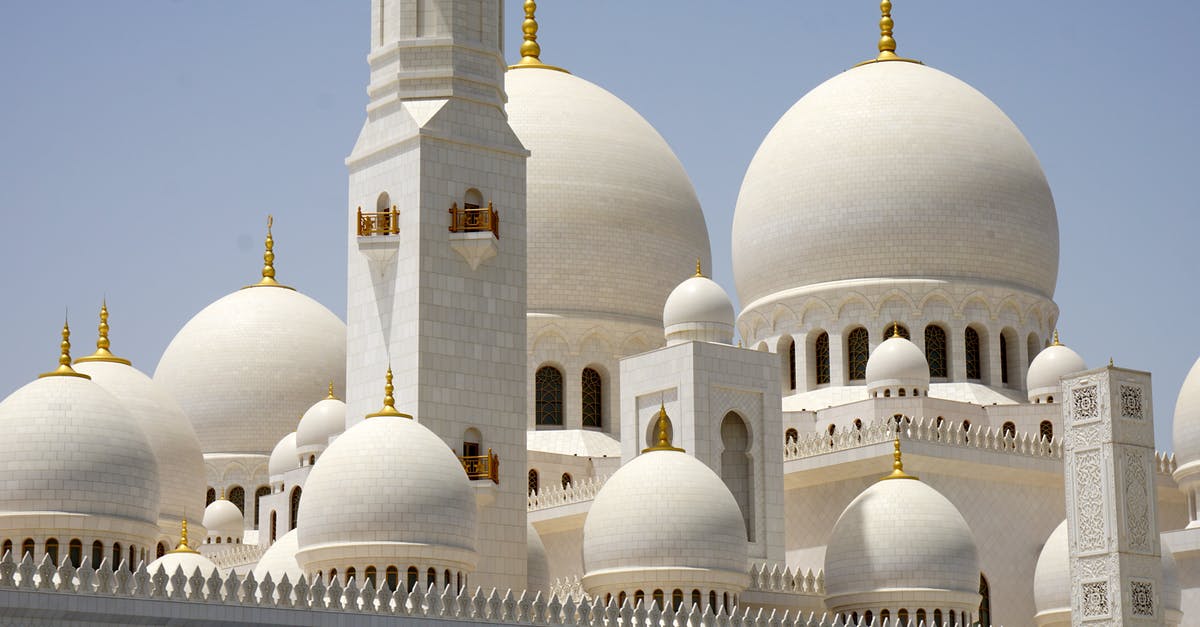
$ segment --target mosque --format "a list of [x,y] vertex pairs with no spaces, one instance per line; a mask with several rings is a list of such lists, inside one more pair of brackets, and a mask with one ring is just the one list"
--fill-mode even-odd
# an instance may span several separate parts
[[[346,321],[303,293],[303,277],[278,275],[269,220],[261,278],[199,311],[173,338],[151,375],[123,359],[110,311],[101,306],[95,353],[63,325],[58,365],[0,402],[0,623],[374,624],[380,615],[507,624],[1184,625],[1200,623],[1200,365],[1192,367],[1174,410],[1174,456],[1155,451],[1149,373],[1086,362],[1058,336],[1058,220],[1052,194],[1032,146],[996,104],[958,78],[899,55],[884,0],[877,53],[804,94],[767,134],[749,166],[735,208],[731,253],[739,302],[704,274],[711,264],[708,227],[687,173],[666,142],[642,116],[606,90],[540,58],[534,0],[525,0],[519,63],[504,63],[503,0],[372,1],[367,118],[348,158]],[[893,248],[860,233],[887,233],[907,244]]]

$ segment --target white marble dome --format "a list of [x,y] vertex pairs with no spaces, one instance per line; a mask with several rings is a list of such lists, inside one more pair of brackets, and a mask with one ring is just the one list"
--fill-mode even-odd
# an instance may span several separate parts
[[253,287],[230,293],[199,312],[177,333],[160,360],[153,379],[177,400],[191,421],[205,453],[238,453],[267,454],[278,440],[295,428],[296,418],[322,397],[329,381],[344,388],[346,356],[346,326],[336,315],[314,300],[294,290],[277,287]]
[[835,524],[826,547],[824,568],[828,609],[835,612],[888,608],[895,614],[895,602],[901,599],[910,607],[974,612],[979,603],[980,568],[977,547],[971,530],[957,508],[939,492],[918,479],[879,480],[856,497],[844,510]]
[[1033,583],[1034,603],[1036,611],[1035,618],[1039,626],[1070,624],[1071,600],[1071,580],[1069,572],[1069,543],[1066,519],[1052,533],[1045,543],[1037,560]]
[[714,281],[698,273],[678,285],[668,296],[662,312],[664,331],[668,344],[692,340],[728,343],[732,342],[735,318],[733,305],[727,293]]
[[748,585],[748,539],[744,520],[735,498],[718,475],[698,459],[684,452],[660,450],[645,452],[626,463],[611,476],[594,499],[583,527],[583,587],[591,595],[657,588],[695,588],[738,593]]
[[1073,350],[1060,343],[1054,344],[1040,351],[1030,364],[1026,378],[1029,402],[1043,403],[1058,399],[1061,403],[1061,377],[1086,370],[1087,366],[1082,357]]
[[145,374],[130,365],[109,361],[79,361],[74,367],[77,371],[92,376],[92,381],[121,401],[137,421],[148,440],[157,462],[159,477],[159,509],[160,527],[164,533],[171,533],[178,528],[179,522],[190,513],[194,517],[203,511],[206,486],[206,472],[199,442],[190,422],[176,402]]
[[526,588],[532,595],[539,591],[545,594],[549,592],[551,582],[548,556],[543,542],[532,524],[527,523],[527,583]]
[[273,581],[279,583],[285,575],[292,584],[297,582],[303,573],[296,560],[296,553],[298,549],[297,530],[292,529],[279,538],[265,551],[256,564],[253,571],[256,580],[261,582],[267,574],[271,575]]
[[1180,480],[1182,476],[1200,473],[1200,359],[1197,359],[1188,373],[1180,389],[1175,408],[1173,423],[1173,444],[1178,465],[1175,479]]
[[304,413],[297,428],[295,444],[297,455],[306,456],[322,452],[327,446],[330,438],[343,432],[346,425],[346,404],[341,400],[332,397],[332,391],[329,397],[317,402]]
[[157,536],[160,484],[157,461],[149,441],[139,423],[124,404],[97,383],[77,376],[48,376],[25,385],[0,402],[0,459],[4,460],[3,486],[0,490],[0,525],[9,526],[9,518],[22,513],[62,513],[95,517],[95,522],[84,522],[82,527],[102,534],[116,524],[125,533],[134,533],[144,545]]
[[711,250],[705,220],[690,180],[669,145],[645,119],[613,94],[577,76],[544,68],[510,70],[505,75],[508,121],[523,145],[532,152],[527,162],[528,312],[629,317],[657,327],[666,297],[699,258],[708,267]]
[[359,560],[365,545],[382,562],[426,565],[473,571],[475,563],[476,497],[459,459],[436,434],[412,419],[395,416],[375,416],[359,422],[336,439],[319,458],[307,478],[299,511],[297,560],[306,572],[336,568],[341,570]]
[[913,63],[885,62],[856,67],[831,78],[804,96],[780,119],[761,144],[746,173],[736,205],[732,231],[733,268],[740,302],[749,310],[761,299],[805,286],[850,279],[910,277],[1014,286],[1048,298],[1054,293],[1058,269],[1059,247],[1057,217],[1050,190],[1035,153],[1015,125],[997,106],[971,86],[939,70]]
[[275,477],[299,467],[297,452],[297,432],[292,432],[282,438],[272,450],[268,463],[268,473],[270,477]]
[[228,500],[223,495],[206,507],[202,522],[210,538],[222,538],[222,542],[240,542],[244,534],[244,518],[242,513],[235,504]]
[[[209,558],[195,551],[184,551],[174,550],[167,553],[150,563],[147,567],[147,571],[153,575],[161,567],[169,577],[174,575],[177,569],[182,568],[183,574],[190,578],[198,568],[202,576],[206,579],[219,569]],[[168,593],[173,590],[173,584],[168,581],[167,586]]]
[[868,393],[875,396],[900,396],[899,391],[904,390],[906,395],[912,395],[915,390],[925,396],[928,392],[930,380],[928,363],[923,351],[912,342],[904,337],[894,336],[879,344],[868,358],[865,374]]

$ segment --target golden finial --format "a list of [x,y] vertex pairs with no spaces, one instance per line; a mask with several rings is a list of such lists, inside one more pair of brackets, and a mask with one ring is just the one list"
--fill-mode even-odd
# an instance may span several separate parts
[[878,43],[878,49],[879,53],[876,58],[859,63],[855,66],[886,61],[901,61],[921,64],[921,61],[900,57],[895,53],[896,43],[893,37],[894,22],[891,16],[892,2],[888,0],[882,0],[880,4],[881,16],[879,23],[880,31],[880,37]]
[[220,500],[226,500],[226,496],[225,489],[226,488],[222,487],[220,493],[219,501]]
[[697,258],[696,262],[695,271],[695,277],[703,277],[705,276],[702,271],[702,265],[701,258]]
[[117,357],[110,352],[110,341],[108,335],[109,330],[108,319],[109,314],[106,305],[106,299],[103,299],[100,314],[100,322],[98,328],[97,350],[92,355],[81,357],[75,360],[76,364],[83,362],[110,362],[131,365],[129,360]]
[[334,382],[330,380],[328,387],[328,391],[327,400],[332,399],[336,399],[334,392]]
[[1108,367],[1114,367],[1114,360],[1111,356],[1108,363]]
[[902,336],[899,332],[899,324],[896,320],[893,325],[893,333],[892,338],[902,338]]
[[1053,346],[1057,346],[1061,345],[1059,339],[1059,332],[1057,328],[1055,328],[1053,334]]
[[77,372],[71,367],[70,346],[70,331],[68,323],[65,319],[61,334],[59,365],[54,371],[49,372],[38,375],[38,378],[42,378],[56,376],[65,376],[76,377],[86,379],[92,379],[89,375]]
[[199,552],[190,547],[188,539],[188,532],[187,521],[186,517],[181,520],[181,530],[179,544],[169,553],[191,553],[195,554]]
[[539,27],[534,15],[538,4],[533,0],[525,0],[523,7],[524,8],[525,18],[522,24],[522,29],[524,36],[524,41],[520,47],[521,59],[515,65],[510,65],[508,69],[535,68],[540,68],[570,73],[562,68],[543,64],[540,60],[540,46],[537,42],[537,32]]
[[366,415],[367,418],[386,416],[395,416],[412,419],[412,416],[398,411],[394,405],[395,401],[393,396],[394,390],[392,369],[389,364],[386,375],[384,406],[379,411]]
[[901,453],[901,444],[898,436],[894,441],[893,466],[893,472],[880,480],[901,479],[911,479],[915,480],[919,478],[908,474],[904,471]]
[[671,435],[672,428],[670,420],[665,410],[665,405],[660,402],[660,409],[656,416],[656,442],[653,446],[643,449],[643,453],[654,451],[671,451],[684,452],[684,449],[672,446]]
[[264,265],[262,269],[262,278],[258,283],[247,287],[279,287],[287,289],[295,289],[288,286],[278,283],[275,278],[275,272],[274,263],[275,255],[273,251],[274,243],[272,232],[273,220],[273,216],[268,214],[267,233],[265,240]]

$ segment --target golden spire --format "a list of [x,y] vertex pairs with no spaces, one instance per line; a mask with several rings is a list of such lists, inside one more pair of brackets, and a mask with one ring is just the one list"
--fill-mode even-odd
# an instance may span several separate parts
[[226,500],[225,488],[223,487],[222,487],[220,492],[220,496],[218,500]]
[[643,449],[643,453],[655,451],[671,451],[684,452],[684,449],[672,446],[671,435],[672,427],[671,422],[665,410],[665,406],[660,402],[660,409],[656,416],[656,442],[653,446]]
[[899,325],[898,321],[894,321],[893,326],[893,333],[892,338],[902,338],[902,336],[899,332]]
[[1113,357],[1110,357],[1108,364],[1108,367],[1114,367],[1114,361]]
[[188,553],[197,554],[198,552],[190,547],[188,539],[187,521],[186,517],[181,520],[181,530],[179,544],[169,553]]
[[508,69],[535,68],[540,68],[559,71],[570,74],[567,70],[559,67],[543,64],[540,60],[540,46],[537,42],[537,32],[539,27],[534,15],[538,4],[533,0],[525,0],[524,5],[525,18],[522,24],[522,30],[524,34],[524,41],[520,47],[521,59],[515,65],[510,65]]
[[696,262],[695,273],[694,277],[703,277],[705,276],[702,271],[702,265],[701,258],[697,258]]
[[77,372],[71,367],[70,346],[70,332],[68,323],[64,319],[64,325],[61,333],[62,339],[60,345],[61,350],[59,360],[59,366],[53,371],[38,375],[39,378],[58,376],[65,376],[76,377],[86,379],[92,379],[89,375]]
[[328,387],[328,394],[326,398],[327,400],[332,399],[336,400],[334,393],[334,382],[330,380]]
[[394,405],[395,401],[393,396],[394,390],[392,369],[389,365],[386,375],[385,392],[384,405],[379,411],[369,414],[364,417],[369,418],[387,416],[395,416],[412,419],[412,416],[398,411]]
[[1053,346],[1057,346],[1061,345],[1059,339],[1059,333],[1057,328],[1055,328],[1053,334]]
[[272,234],[273,216],[268,215],[267,230],[267,235],[265,239],[264,265],[262,269],[262,279],[256,284],[245,287],[278,287],[288,289],[295,289],[288,286],[278,283],[275,278],[275,272],[274,263],[275,255],[273,251],[274,243]]
[[879,53],[876,58],[861,62],[855,66],[886,61],[901,61],[922,64],[917,60],[900,57],[895,53],[896,43],[893,37],[893,30],[894,24],[891,14],[892,2],[888,0],[882,0],[880,4],[881,16],[879,23],[880,31],[880,37],[878,43],[878,49]]
[[901,453],[901,446],[900,439],[897,437],[894,442],[893,465],[893,470],[891,474],[880,479],[882,480],[899,479],[910,479],[917,480],[918,478],[908,474],[904,471]]
[[129,360],[117,357],[110,352],[110,342],[108,336],[109,329],[108,320],[108,311],[106,305],[106,299],[103,299],[100,314],[100,321],[98,329],[98,339],[96,344],[97,348],[96,352],[89,356],[81,357],[75,360],[76,364],[83,362],[110,362],[131,365]]

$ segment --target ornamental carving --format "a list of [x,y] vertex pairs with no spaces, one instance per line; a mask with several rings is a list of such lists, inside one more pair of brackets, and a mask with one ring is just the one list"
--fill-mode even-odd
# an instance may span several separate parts
[[1125,514],[1130,549],[1149,553],[1152,547],[1149,503],[1145,466],[1141,453],[1135,450],[1125,450],[1124,470]]
[[1140,420],[1144,418],[1143,409],[1143,395],[1142,388],[1136,386],[1120,385],[1120,417]]
[[1075,494],[1074,505],[1076,516],[1076,529],[1078,533],[1077,547],[1080,552],[1102,551],[1107,547],[1105,517],[1105,507],[1102,484],[1101,454],[1099,450],[1092,450],[1075,454]]
[[1077,388],[1072,391],[1072,399],[1074,414],[1077,419],[1093,419],[1099,417],[1099,407],[1097,389],[1096,385],[1090,385]]
[[1153,617],[1155,614],[1154,605],[1153,582],[1149,581],[1144,581],[1132,580],[1130,583],[1130,590],[1131,612],[1132,616]]
[[1085,617],[1101,617],[1110,615],[1110,608],[1107,581],[1085,582],[1081,586],[1081,600],[1082,612]]

